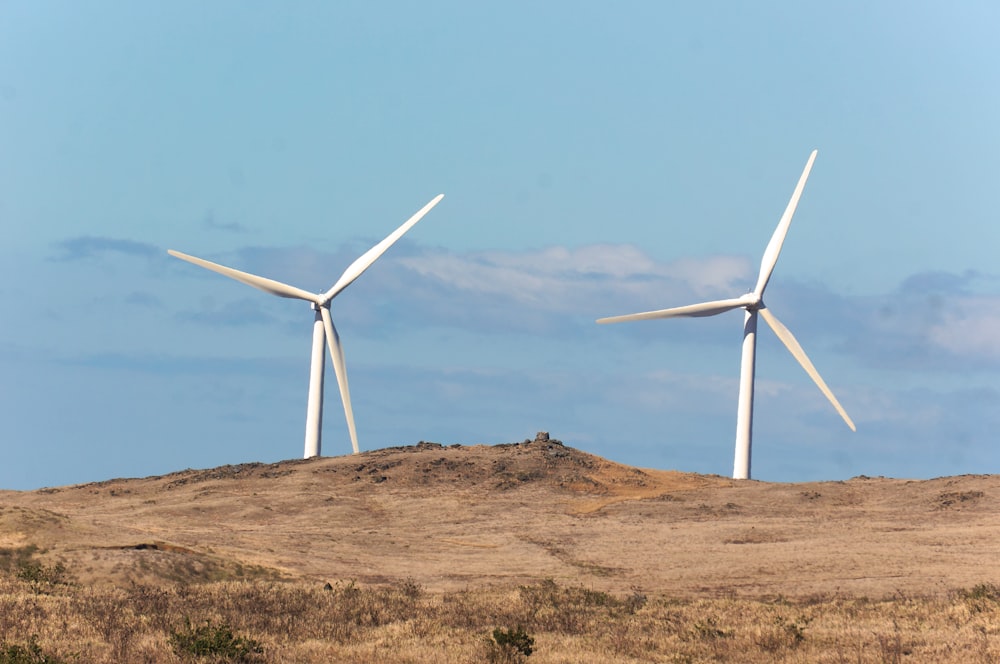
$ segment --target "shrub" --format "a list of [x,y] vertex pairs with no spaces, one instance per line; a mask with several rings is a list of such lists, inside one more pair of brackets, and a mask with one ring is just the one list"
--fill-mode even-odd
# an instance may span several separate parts
[[514,630],[499,628],[493,630],[492,639],[487,639],[487,661],[491,664],[512,664],[521,662],[533,653],[534,639],[519,625]]
[[774,652],[784,649],[795,649],[805,640],[805,628],[809,621],[801,618],[797,621],[789,620],[780,616],[775,616],[770,626],[763,629],[761,633],[756,639],[756,645],[766,652]]
[[733,636],[733,632],[722,629],[718,627],[714,618],[710,617],[702,621],[696,621],[693,626],[692,630],[692,634],[696,639],[707,641],[729,638]]
[[50,655],[45,654],[42,650],[37,641],[37,635],[32,635],[26,645],[0,643],[0,664],[61,664],[62,660]]
[[969,590],[960,591],[960,593],[965,599],[972,600],[987,600],[996,602],[1000,602],[1000,586],[989,583],[979,583]]
[[39,550],[38,546],[34,544],[29,544],[25,546],[13,548],[6,548],[0,547],[0,570],[7,572],[14,571],[26,562],[30,561],[31,559]]
[[398,584],[399,591],[408,599],[413,600],[420,598],[423,592],[422,586],[412,578],[408,577]]
[[65,585],[69,583],[66,567],[61,563],[49,566],[33,560],[27,560],[19,562],[15,577],[21,580],[30,583],[33,589],[37,593],[57,585]]
[[228,662],[245,663],[257,661],[259,655],[263,653],[263,648],[259,642],[251,638],[235,635],[228,625],[208,622],[196,628],[192,626],[189,619],[185,619],[184,630],[171,632],[170,642],[175,654],[182,658],[208,659],[214,662]]
[[635,591],[625,599],[623,603],[626,614],[633,615],[647,604],[647,596],[639,591]]

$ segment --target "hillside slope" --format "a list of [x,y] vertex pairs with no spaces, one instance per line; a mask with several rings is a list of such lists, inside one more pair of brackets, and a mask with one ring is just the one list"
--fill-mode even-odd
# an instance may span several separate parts
[[0,492],[0,547],[9,552],[37,545],[43,559],[62,562],[80,581],[121,583],[259,577],[379,583],[409,578],[433,591],[550,578],[604,590],[674,593],[679,596],[844,594],[878,596],[895,592],[922,593],[996,580],[996,553],[1000,548],[1000,476],[967,476],[914,481],[862,477],[840,482],[777,484],[627,467],[541,437],[512,445],[443,447],[432,442],[341,457],[231,466],[139,479],[124,479],[28,492]]

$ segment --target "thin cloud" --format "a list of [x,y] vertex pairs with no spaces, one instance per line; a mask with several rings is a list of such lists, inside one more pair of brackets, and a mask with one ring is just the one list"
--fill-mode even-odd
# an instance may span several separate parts
[[990,276],[969,272],[959,275],[940,272],[916,273],[905,279],[894,293],[882,296],[860,298],[848,304],[853,330],[842,349],[855,355],[868,365],[884,369],[953,371],[992,370],[1000,368],[1000,293],[976,292],[996,287]]
[[[461,301],[465,311],[503,310],[509,313],[559,315],[570,313],[608,315],[637,307],[660,308],[692,298],[723,297],[744,291],[752,275],[750,260],[730,255],[660,263],[632,245],[591,245],[573,249],[557,246],[529,252],[453,252],[437,249],[425,249],[411,243],[393,249],[379,261],[350,289],[385,298],[410,300],[429,316],[435,311],[451,312],[450,302]],[[316,291],[328,288],[357,255],[346,245],[333,253],[317,251],[307,247],[276,248],[248,247],[235,250],[232,256],[212,260]]]
[[209,211],[202,221],[202,226],[207,229],[227,232],[237,234],[242,234],[248,231],[244,225],[237,222],[222,222],[216,219],[214,212]]
[[[722,255],[660,262],[633,245],[600,244],[574,248],[557,246],[526,252],[453,252],[409,243],[400,251],[391,250],[337,300],[338,319],[367,329],[366,334],[387,335],[414,325],[451,328],[482,334],[513,332],[548,337],[623,335],[639,340],[668,340],[673,343],[729,343],[738,325],[725,316],[699,321],[697,326],[680,322],[669,325],[641,324],[600,328],[593,323],[599,317],[657,309],[740,294],[752,283],[755,267],[749,257]],[[784,279],[770,290],[768,304],[794,332],[812,356],[827,351],[856,359],[861,366],[880,369],[954,371],[1000,368],[1000,297],[993,278],[977,273],[920,272],[905,278],[894,292],[880,295],[842,295],[819,283]],[[236,250],[221,262],[315,291],[324,290],[356,256],[356,248],[344,246],[331,254],[306,247],[279,248],[249,247]],[[207,323],[246,324],[269,322],[262,313],[241,305],[239,311],[206,311],[190,317]]]
[[926,271],[914,274],[904,279],[899,288],[899,293],[950,294],[961,294],[968,293],[974,282],[982,276],[976,271],[968,271],[960,275],[939,271]]
[[[451,325],[483,332],[514,331],[538,334],[564,334],[585,325],[592,333],[596,317],[654,309],[743,290],[736,284],[750,273],[750,261],[737,257],[721,256],[702,261],[659,262],[633,246],[602,244],[577,248],[555,247],[529,252],[481,252],[457,253],[435,250],[399,259],[398,287],[407,289],[406,310],[422,321],[449,320]],[[648,328],[630,332],[637,335],[651,332]]]
[[952,308],[937,322],[930,325],[926,331],[926,337],[930,345],[954,357],[970,362],[986,362],[995,367],[1000,367],[1000,296],[976,296],[963,298],[952,303]]
[[77,261],[112,254],[118,254],[137,257],[148,258],[156,257],[162,252],[157,246],[132,240],[99,236],[79,236],[54,243],[53,247],[61,253],[50,260],[61,262]]
[[479,252],[459,254],[440,251],[401,259],[400,263],[425,278],[437,281],[455,290],[485,295],[494,295],[531,305],[543,305],[557,310],[578,309],[599,300],[615,299],[651,301],[664,297],[672,294],[717,295],[739,288],[737,282],[747,279],[750,272],[750,262],[740,257],[720,256],[701,261],[689,259],[666,263],[658,262],[632,245],[601,244],[577,248],[553,247],[531,252]]

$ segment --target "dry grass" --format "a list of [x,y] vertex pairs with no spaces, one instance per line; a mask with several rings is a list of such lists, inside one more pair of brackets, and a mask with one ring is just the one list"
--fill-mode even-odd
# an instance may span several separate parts
[[[1000,592],[990,576],[1000,544],[1000,476],[969,476],[922,481],[859,477],[845,482],[771,484],[622,466],[541,438],[516,445],[444,447],[428,443],[352,456],[236,466],[25,492],[0,492],[0,664],[12,647],[28,648],[31,634],[52,662],[178,662],[170,637],[180,629],[217,626],[263,645],[262,662],[468,662],[529,660],[533,662],[986,662],[1000,659]],[[521,627],[535,639],[531,658],[489,646],[494,630]]]
[[36,635],[43,652],[62,661],[103,662],[180,662],[170,645],[171,634],[190,624],[226,625],[237,635],[260,642],[264,651],[250,662],[485,662],[493,629],[521,627],[536,640],[530,662],[849,662],[853,663],[919,661],[975,663],[994,662],[1000,654],[1000,589],[987,584],[934,597],[843,598],[822,596],[793,602],[781,599],[678,599],[664,596],[616,595],[577,586],[563,586],[549,580],[518,586],[487,587],[447,593],[427,593],[410,581],[382,587],[360,587],[346,582],[329,588],[298,582],[244,581],[171,586],[91,587],[56,583],[41,590],[8,575],[0,580],[0,643],[26,643],[26,635]]

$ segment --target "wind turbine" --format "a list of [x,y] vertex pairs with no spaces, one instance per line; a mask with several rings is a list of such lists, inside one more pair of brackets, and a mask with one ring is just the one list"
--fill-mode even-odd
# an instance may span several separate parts
[[756,284],[752,291],[738,298],[714,301],[667,309],[598,319],[597,323],[608,323],[678,317],[705,317],[740,308],[745,310],[738,409],[733,479],[750,479],[750,473],[757,316],[761,316],[812,379],[852,430],[856,431],[855,425],[817,371],[794,336],[765,306],[762,298],[776,263],[798,202],[817,154],[815,149],[810,156],[789,202],[765,250]]
[[393,244],[412,227],[444,197],[442,193],[433,199],[392,233],[353,262],[329,290],[317,294],[273,280],[227,267],[173,250],[167,252],[171,255],[277,296],[308,301],[315,312],[313,330],[310,377],[307,406],[304,458],[319,456],[321,452],[321,440],[324,374],[324,344],[328,345],[338,383],[354,454],[359,451],[342,346],[330,313],[331,301],[362,274]]

